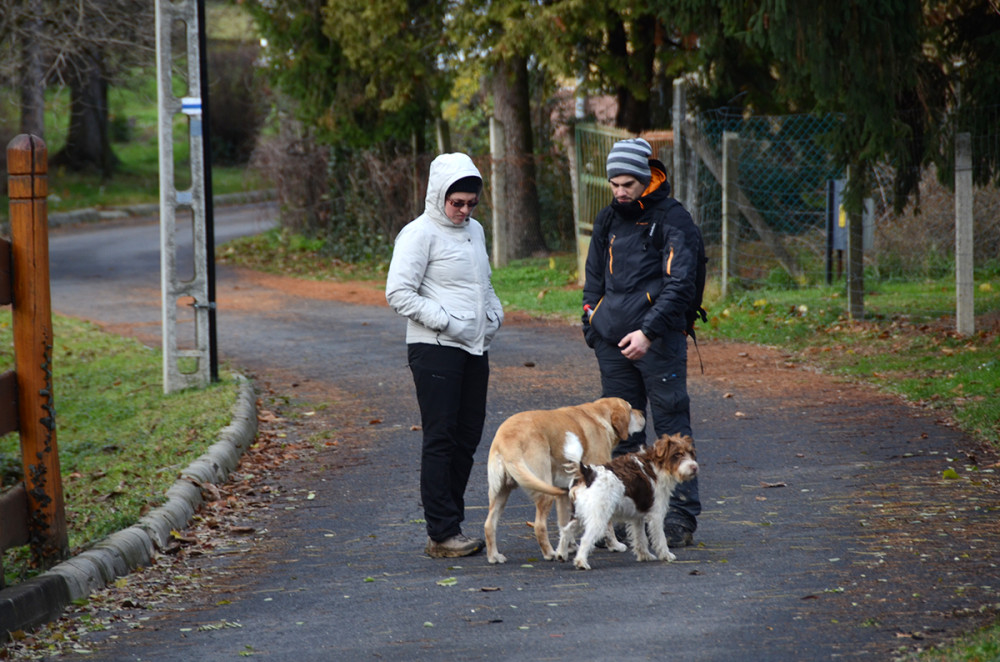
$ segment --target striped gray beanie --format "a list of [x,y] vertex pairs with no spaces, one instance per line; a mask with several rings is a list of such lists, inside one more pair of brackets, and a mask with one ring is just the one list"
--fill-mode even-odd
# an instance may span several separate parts
[[648,161],[652,154],[651,146],[647,141],[641,138],[633,138],[619,141],[614,144],[607,158],[607,175],[609,180],[622,175],[628,175],[633,177],[645,186],[649,184],[651,179],[651,174]]

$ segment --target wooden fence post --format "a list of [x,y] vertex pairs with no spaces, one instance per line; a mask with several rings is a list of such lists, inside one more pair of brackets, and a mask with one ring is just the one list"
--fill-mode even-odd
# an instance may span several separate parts
[[36,136],[23,134],[14,138],[8,145],[7,154],[11,235],[11,267],[14,275],[12,312],[19,425],[28,511],[28,527],[32,556],[45,568],[65,557],[69,549],[56,435],[52,371],[53,347],[48,251],[47,186],[47,149],[43,140]]

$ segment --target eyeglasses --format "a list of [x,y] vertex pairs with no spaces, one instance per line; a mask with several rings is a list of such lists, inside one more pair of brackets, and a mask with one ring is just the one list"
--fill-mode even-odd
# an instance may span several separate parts
[[461,201],[450,199],[446,201],[454,208],[460,210],[465,207],[467,207],[471,210],[477,206],[479,202],[478,200],[468,201]]

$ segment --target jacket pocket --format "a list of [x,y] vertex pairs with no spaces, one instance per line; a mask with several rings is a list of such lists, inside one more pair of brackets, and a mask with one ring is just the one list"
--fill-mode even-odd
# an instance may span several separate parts
[[500,317],[494,310],[488,310],[486,313],[487,321],[484,340],[484,345],[488,346],[498,331],[501,325]]
[[449,310],[449,323],[443,333],[457,341],[472,343],[477,339],[478,331],[478,325],[476,319],[476,315],[474,311],[463,310],[457,311]]

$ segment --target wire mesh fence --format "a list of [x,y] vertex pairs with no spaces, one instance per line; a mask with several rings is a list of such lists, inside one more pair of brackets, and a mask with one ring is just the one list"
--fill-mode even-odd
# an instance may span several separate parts
[[[693,120],[700,138],[716,156],[711,168],[703,155],[691,158],[689,167],[697,167],[696,186],[681,198],[702,230],[710,260],[710,277],[721,272],[723,200],[718,164],[722,159],[723,135],[733,132],[738,187],[742,193],[729,280],[744,288],[843,285],[847,261],[843,245],[844,215],[830,192],[841,187],[847,175],[827,147],[831,132],[843,118],[837,115],[746,116],[723,108],[702,113]],[[891,163],[877,166],[872,174],[874,185],[867,208],[864,262],[865,286],[869,290],[881,283],[945,280],[955,273],[955,226],[954,161],[946,159],[922,172],[918,193],[896,214]],[[986,294],[997,286],[988,282],[1000,276],[1000,190],[979,174],[1000,162],[1000,108],[966,109],[949,117],[954,134],[970,132],[975,178],[974,211],[976,280]],[[581,125],[577,126],[577,159],[579,166],[578,232],[585,236],[598,209],[611,201],[603,166],[613,141],[630,136],[625,131]],[[932,304],[943,315],[955,313],[953,287]],[[791,275],[786,262],[775,255],[774,240],[792,259],[799,272]],[[670,168],[673,140],[660,143],[658,155]],[[994,295],[976,301],[977,314],[998,303]],[[746,220],[753,215],[757,225]]]

